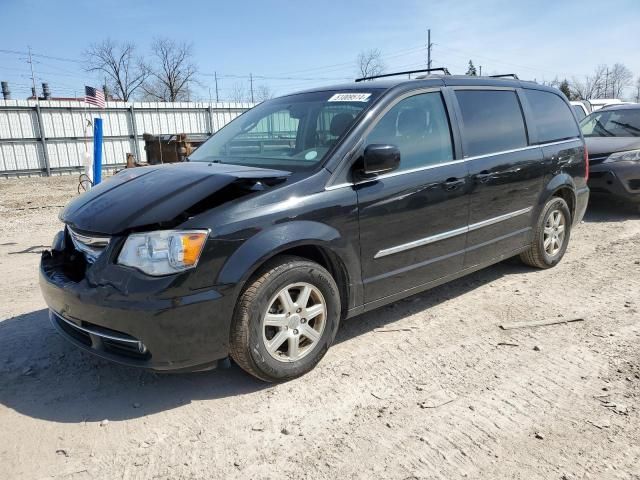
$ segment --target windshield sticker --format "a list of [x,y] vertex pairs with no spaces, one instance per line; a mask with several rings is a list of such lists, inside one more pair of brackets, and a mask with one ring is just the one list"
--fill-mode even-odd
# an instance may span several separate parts
[[370,93],[336,93],[327,101],[332,102],[367,102],[372,94]]

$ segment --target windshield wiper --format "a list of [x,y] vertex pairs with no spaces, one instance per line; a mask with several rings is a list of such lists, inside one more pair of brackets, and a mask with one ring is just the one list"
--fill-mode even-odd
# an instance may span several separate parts
[[615,136],[611,131],[607,130],[599,120],[596,120],[595,123],[595,127],[599,128],[600,130],[604,132],[609,136]]
[[[611,119],[611,123],[613,123],[628,130],[629,131],[634,131],[640,133],[640,128],[634,127],[635,126],[628,124],[630,123],[624,123],[612,120]],[[634,135],[637,136],[639,135]]]

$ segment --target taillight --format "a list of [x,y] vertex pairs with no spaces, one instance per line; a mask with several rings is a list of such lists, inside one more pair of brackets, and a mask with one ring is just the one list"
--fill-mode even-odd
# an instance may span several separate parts
[[588,181],[589,177],[589,157],[588,152],[586,146],[585,147],[584,151],[585,171],[585,181]]

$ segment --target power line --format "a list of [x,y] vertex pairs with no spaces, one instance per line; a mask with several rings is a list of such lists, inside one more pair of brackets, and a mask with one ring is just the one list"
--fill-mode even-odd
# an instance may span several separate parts
[[19,55],[30,55],[37,58],[44,58],[53,60],[69,62],[78,63],[85,63],[79,59],[73,59],[48,55],[43,54],[33,53],[30,47],[29,47],[27,52],[21,51],[12,50],[0,49],[0,53]]
[[484,59],[497,64],[520,68],[536,72],[541,72],[548,73],[554,75],[558,75],[558,72],[548,70],[536,66],[519,64],[510,62],[506,62],[502,60],[498,60],[494,58],[488,57],[484,55],[479,55],[466,51],[450,47],[437,43],[435,45],[442,49],[447,50],[454,52],[458,52],[458,56],[462,58],[484,58]]
[[[339,67],[354,66],[356,61],[352,60],[350,61],[333,64],[314,67],[295,71],[283,72],[284,75],[299,73],[306,73],[314,71],[320,70],[329,71],[337,69],[333,67]],[[389,54],[380,56],[383,59],[388,59],[406,55],[410,52],[415,51],[423,50],[426,48],[423,44],[418,46],[410,47],[405,49],[399,50]]]

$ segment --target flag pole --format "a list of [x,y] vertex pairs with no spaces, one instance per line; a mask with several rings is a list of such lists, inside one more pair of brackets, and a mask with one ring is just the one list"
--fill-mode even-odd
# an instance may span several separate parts
[[[84,143],[85,151],[83,157],[83,169],[84,173],[82,174],[80,183],[85,191],[89,190],[93,184],[93,160],[89,152],[88,145],[88,130],[92,125],[88,111],[86,95],[86,86],[85,89],[85,96],[83,100],[83,112],[82,123]],[[85,180],[81,179],[84,174]]]

